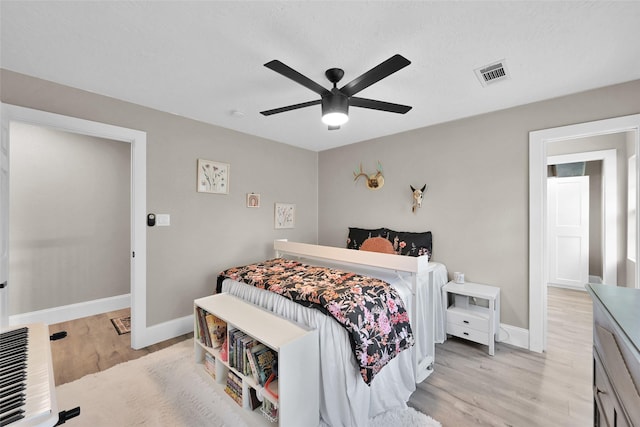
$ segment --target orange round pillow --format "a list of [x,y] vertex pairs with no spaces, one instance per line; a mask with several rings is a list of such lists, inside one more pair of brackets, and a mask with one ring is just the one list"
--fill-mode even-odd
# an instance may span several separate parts
[[385,253],[390,254],[395,254],[392,243],[388,239],[381,237],[372,237],[365,240],[360,247],[360,250],[368,251]]

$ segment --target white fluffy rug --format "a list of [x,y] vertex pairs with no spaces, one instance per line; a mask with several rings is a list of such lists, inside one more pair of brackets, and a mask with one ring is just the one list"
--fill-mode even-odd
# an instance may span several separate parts
[[[170,347],[132,361],[118,365],[105,371],[87,376],[56,388],[59,410],[68,410],[80,405],[81,415],[66,422],[64,426],[121,427],[128,426],[251,427],[244,411],[225,394],[211,390],[212,382],[201,366],[196,366],[193,353],[193,341],[187,340]],[[382,414],[370,420],[370,427],[408,426],[423,427],[439,427],[440,423],[421,413],[410,408]]]

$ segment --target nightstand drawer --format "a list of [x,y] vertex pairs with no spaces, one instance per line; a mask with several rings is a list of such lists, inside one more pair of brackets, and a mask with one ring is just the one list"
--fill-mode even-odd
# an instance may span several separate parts
[[482,332],[488,333],[490,328],[489,316],[486,312],[487,310],[482,308],[474,309],[471,305],[466,309],[462,309],[452,306],[447,309],[446,314],[446,319],[448,323],[470,328]]
[[473,329],[469,327],[451,323],[447,323],[447,333],[462,338],[482,344],[487,345],[489,344],[489,336],[488,331],[483,332]]

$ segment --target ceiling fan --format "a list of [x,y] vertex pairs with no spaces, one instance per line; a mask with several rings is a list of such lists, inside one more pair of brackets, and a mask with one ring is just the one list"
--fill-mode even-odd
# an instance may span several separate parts
[[353,96],[364,89],[412,63],[398,53],[340,88],[337,88],[337,83],[343,78],[344,70],[337,68],[332,68],[325,71],[325,76],[333,84],[333,88],[329,90],[276,59],[264,64],[264,66],[296,82],[320,95],[320,99],[269,110],[260,113],[267,116],[310,106],[321,104],[322,108],[322,121],[328,125],[329,130],[339,129],[341,125],[348,121],[348,112],[349,106],[365,108],[402,114],[406,113],[413,107]]

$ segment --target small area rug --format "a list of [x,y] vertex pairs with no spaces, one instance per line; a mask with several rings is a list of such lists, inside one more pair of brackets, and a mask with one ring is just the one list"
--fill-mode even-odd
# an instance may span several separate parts
[[131,324],[131,320],[130,316],[124,316],[122,317],[109,319],[120,336],[121,335],[129,333],[130,333]]
[[[212,381],[201,366],[195,365],[192,340],[186,340],[170,347],[113,367],[105,371],[88,375],[76,381],[56,387],[59,410],[67,410],[80,406],[80,415],[67,421],[64,426],[121,427],[127,426],[226,427],[251,427],[243,417],[241,408],[226,395],[211,389]],[[441,427],[440,423],[413,409],[390,411],[371,419],[369,427],[411,426],[420,427]]]

